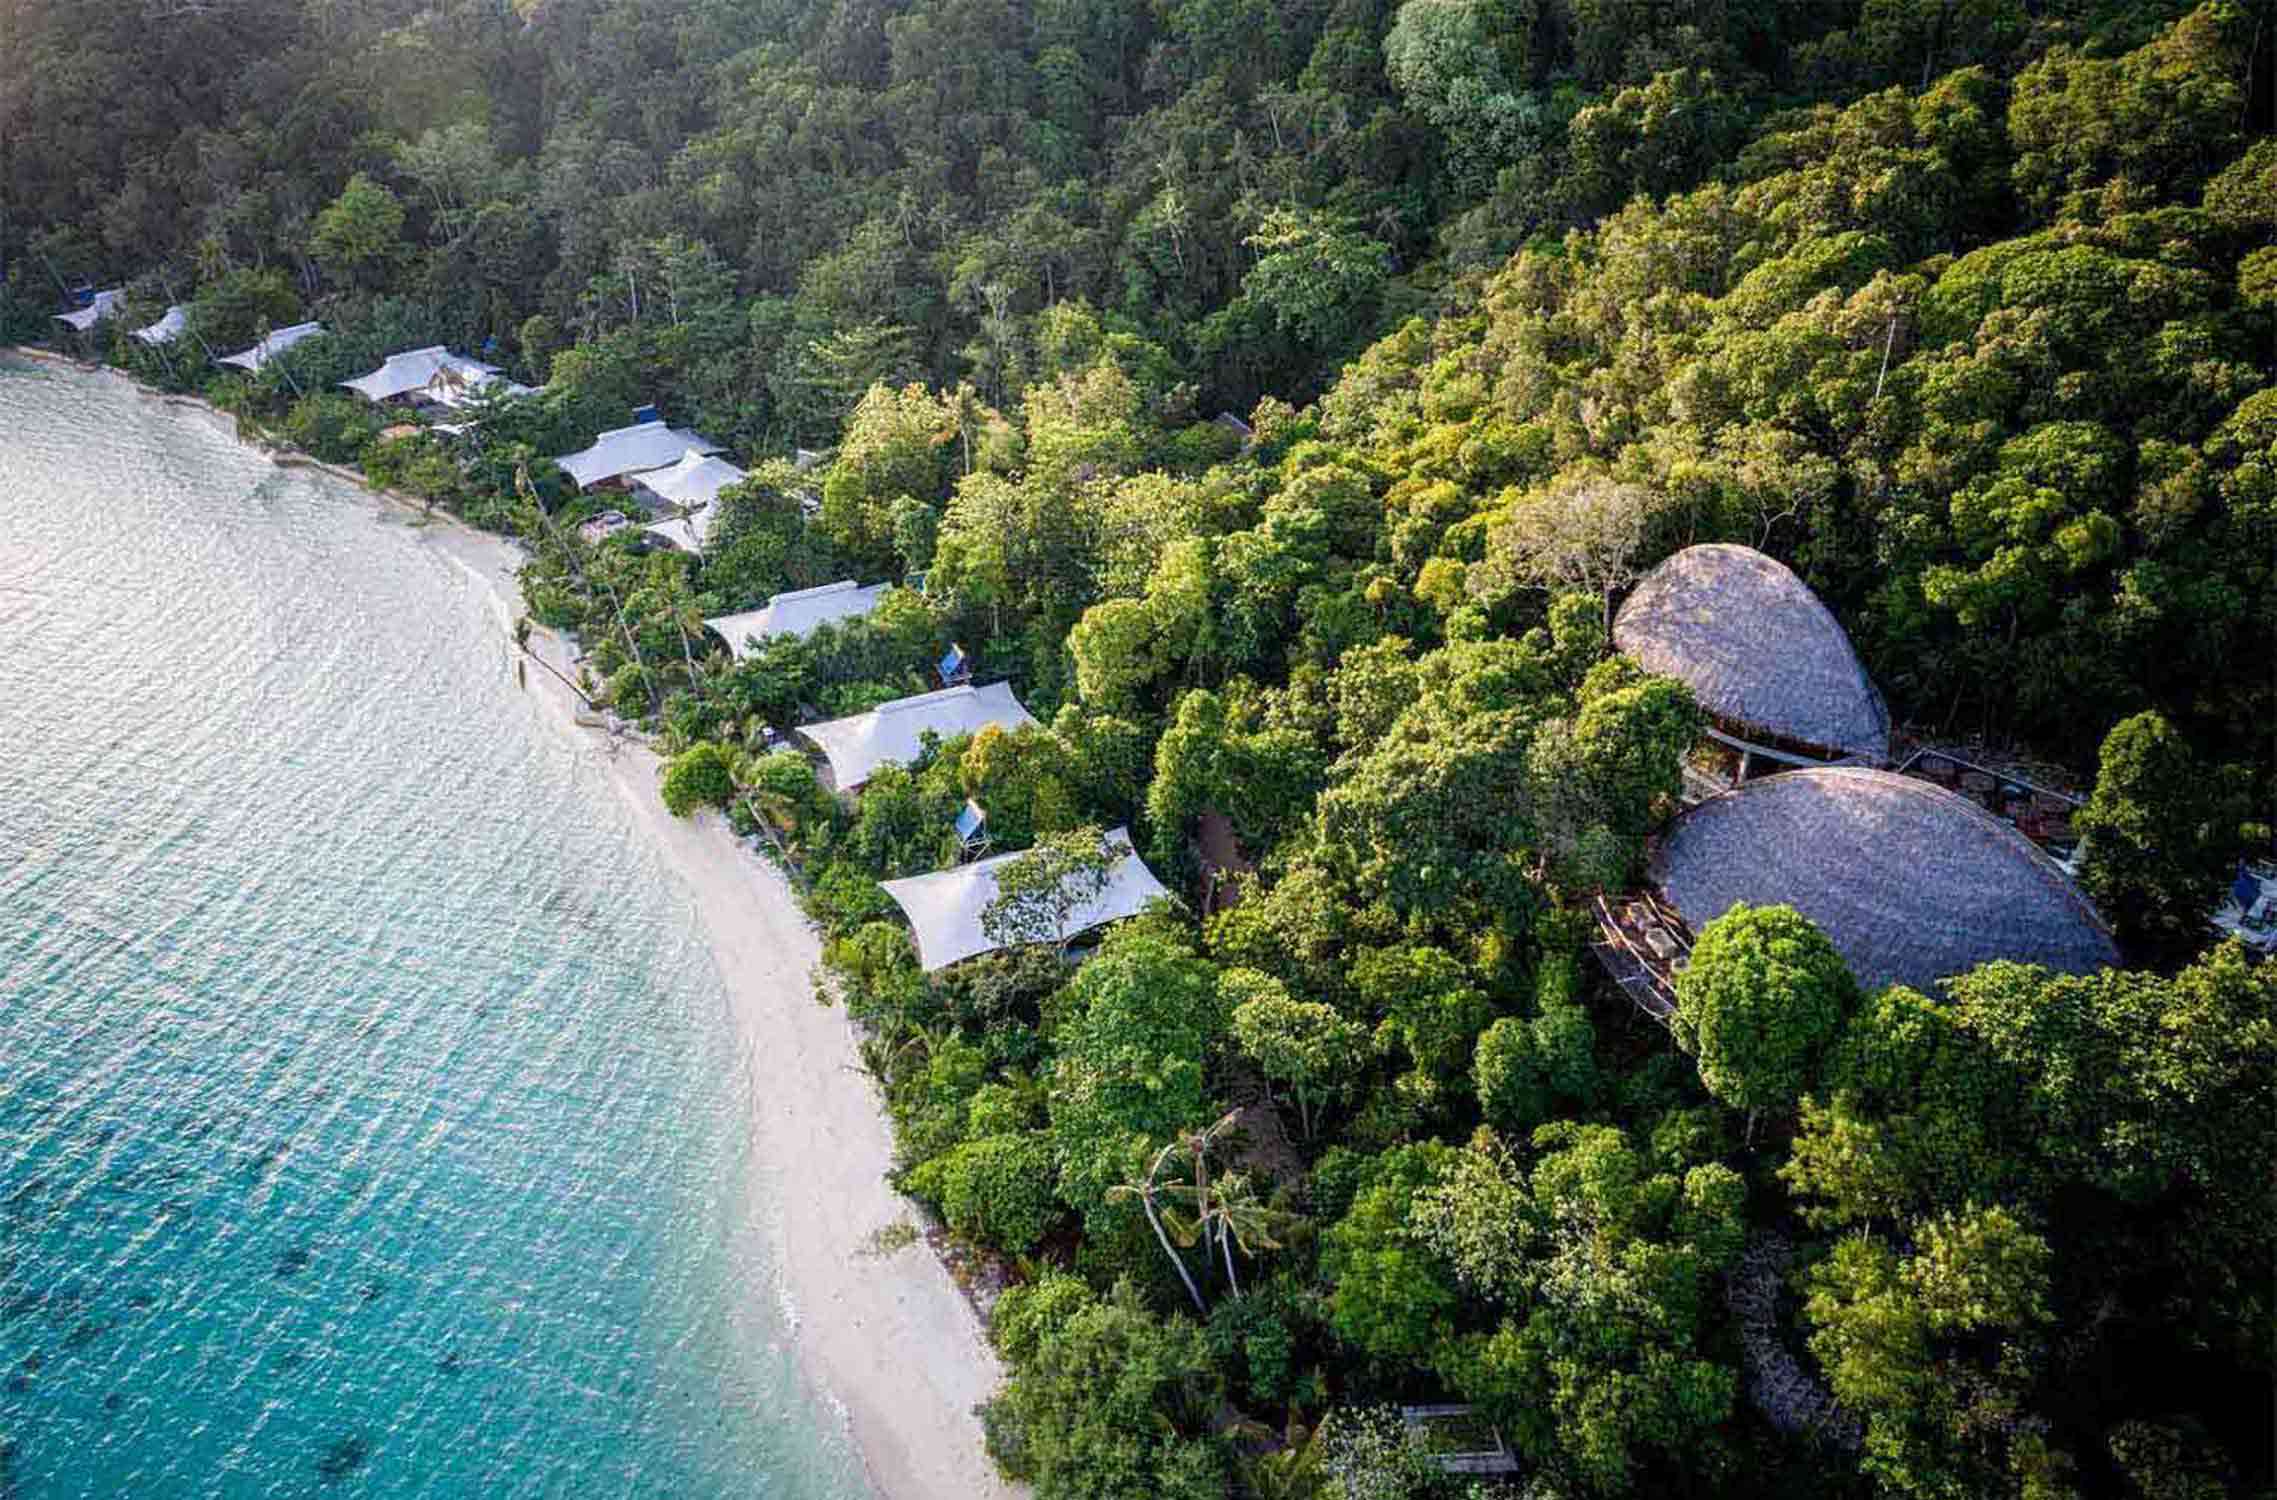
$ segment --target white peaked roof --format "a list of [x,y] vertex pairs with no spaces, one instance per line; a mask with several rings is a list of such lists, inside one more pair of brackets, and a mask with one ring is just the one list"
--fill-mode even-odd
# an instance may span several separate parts
[[147,345],[155,347],[171,343],[185,331],[187,322],[186,309],[177,303],[168,307],[160,319],[149,325],[133,330],[132,336]]
[[433,391],[439,398],[490,383],[500,372],[493,366],[449,353],[445,346],[433,346],[387,356],[381,367],[364,376],[340,384],[375,403],[414,392]]
[[708,504],[699,507],[685,515],[646,525],[642,528],[645,533],[679,549],[693,553],[700,552],[706,544],[717,517],[717,507]]
[[672,467],[641,473],[638,483],[668,501],[692,508],[707,505],[723,490],[747,478],[747,472],[722,459],[691,448]]
[[995,725],[1011,730],[1037,723],[1014,696],[1008,682],[977,688],[967,684],[889,702],[861,715],[802,726],[799,731],[819,746],[827,757],[837,789],[849,790],[866,782],[881,766],[911,763],[920,754],[922,736],[928,731],[945,740]]
[[320,335],[325,331],[321,323],[311,321],[275,331],[249,349],[219,358],[218,363],[237,367],[256,373],[279,353],[308,338]]
[[670,427],[660,419],[601,433],[591,447],[556,459],[557,464],[567,471],[580,489],[621,476],[675,465],[688,452],[707,454],[721,452],[720,446],[689,430]]
[[123,293],[119,288],[95,292],[89,306],[56,316],[57,320],[64,322],[80,332],[87,332],[99,322],[114,315],[123,299]]
[[[1025,851],[983,859],[957,868],[880,884],[909,917],[923,969],[929,973],[1000,947],[983,930],[982,918],[998,894],[997,871],[1027,856]],[[1126,830],[1119,827],[1104,836],[1103,848],[1119,856],[1100,895],[1071,912],[1058,937],[1063,940],[1105,924],[1140,914],[1151,901],[1169,894],[1134,853]]]
[[705,620],[706,626],[719,634],[739,659],[747,654],[750,639],[782,634],[805,637],[821,626],[863,616],[872,612],[891,585],[882,583],[864,587],[849,579],[818,587],[775,595],[760,609]]

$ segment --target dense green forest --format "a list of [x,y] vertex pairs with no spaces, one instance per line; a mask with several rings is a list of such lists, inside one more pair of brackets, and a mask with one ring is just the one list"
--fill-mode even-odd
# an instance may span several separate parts
[[[899,1182],[1008,1273],[993,1329],[1012,1376],[984,1415],[991,1452],[1042,1496],[2253,1496],[2277,1493],[2271,1448],[2277,1257],[2277,980],[2202,922],[2240,854],[2268,854],[2277,762],[2277,19],[2264,4],[1987,0],[835,0],[83,0],[0,0],[0,325],[206,394],[256,428],[529,541],[529,612],[584,642],[587,692],[658,735],[674,810],[720,804],[792,869],[897,1124]],[[1584,903],[1635,878],[1701,720],[1687,689],[1608,654],[1607,601],[1658,559],[1694,541],[1743,541],[1785,560],[1830,603],[1904,722],[2030,754],[2093,785],[2083,882],[2125,942],[2130,967],[2083,978],[1994,963],[1928,994],[1864,991],[1823,935],[1786,908],[1736,911],[1701,934],[1672,1037],[1595,974]],[[1099,829],[1123,825],[1185,906],[1123,924],[1076,967],[1048,940],[925,976],[879,880],[947,867],[966,797],[1031,874],[1030,904],[1095,873]],[[653,401],[748,464],[701,556],[578,539],[592,510],[547,463]],[[1043,722],[947,743],[838,800],[772,734],[921,690],[951,641]],[[476,446],[399,433],[331,383],[433,341],[482,352],[543,391],[481,412]],[[701,621],[842,577],[903,582],[868,619],[732,660]],[[1402,1436],[1391,1407],[1466,1402],[1520,1460],[1514,1479],[1447,1476]],[[1235,904],[1201,915],[1195,831],[1220,814],[1253,867]],[[199,356],[308,316],[332,329],[253,378],[214,375]],[[77,283],[128,286],[133,314],[76,346],[50,316]],[[185,301],[195,337],[161,353],[120,334]]]

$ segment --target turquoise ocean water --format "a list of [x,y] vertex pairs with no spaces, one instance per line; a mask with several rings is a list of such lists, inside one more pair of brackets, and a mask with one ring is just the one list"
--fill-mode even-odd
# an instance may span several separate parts
[[679,900],[582,744],[513,681],[503,596],[435,537],[334,480],[270,466],[201,414],[167,408],[114,380],[0,361],[0,1500],[103,1496],[850,1497],[865,1493],[834,1418],[800,1384],[751,1187],[748,1081],[716,973]]

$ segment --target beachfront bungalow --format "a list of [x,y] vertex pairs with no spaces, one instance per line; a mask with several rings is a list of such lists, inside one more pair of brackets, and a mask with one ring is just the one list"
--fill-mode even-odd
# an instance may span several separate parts
[[[1001,947],[984,930],[983,917],[998,895],[997,873],[1010,863],[1025,858],[1025,851],[995,856],[931,874],[880,883],[909,919],[923,971],[930,973]],[[1104,890],[1069,913],[1055,939],[1063,943],[1093,929],[1140,914],[1153,901],[1169,894],[1134,852],[1126,829],[1117,828],[1103,836],[1103,850],[1115,859]]]
[[705,620],[706,627],[720,636],[739,660],[749,655],[757,641],[773,635],[808,636],[825,624],[837,624],[870,614],[892,585],[883,583],[863,587],[850,578],[823,586],[773,595],[763,608]]
[[56,319],[72,327],[75,331],[83,334],[91,331],[98,323],[116,315],[123,305],[125,293],[120,288],[93,292],[86,305],[73,311],[56,315]]
[[257,373],[284,351],[309,338],[323,335],[326,331],[320,322],[310,321],[274,331],[250,348],[219,358],[218,363]]
[[496,366],[449,353],[445,346],[432,346],[388,356],[379,369],[340,384],[376,405],[408,399],[454,409],[465,404],[475,393],[496,387],[509,394],[527,394],[529,389],[504,380]]
[[1647,671],[1685,681],[1708,719],[1709,764],[1695,768],[1709,791],[1744,782],[1754,773],[1834,763],[1886,765],[1890,758],[1890,714],[1839,623],[1816,594],[1783,564],[1749,547],[1715,543],[1685,548],[1648,574],[1626,599],[1614,623],[1614,646]]
[[556,458],[556,464],[569,474],[579,491],[622,480],[626,477],[676,465],[689,452],[705,455],[723,452],[723,447],[690,430],[670,427],[659,418],[601,433],[594,444],[583,450]]
[[171,344],[187,330],[187,312],[181,304],[169,306],[158,321],[132,331],[132,337],[146,345],[155,348]]
[[966,684],[885,703],[863,714],[801,726],[798,732],[815,744],[825,756],[836,791],[853,792],[884,766],[913,763],[922,752],[924,735],[931,734],[944,741],[992,726],[1014,730],[1038,723],[1015,698],[1009,684],[1000,682],[979,688]]
[[1645,892],[1597,902],[1600,959],[1641,1006],[1665,1020],[1673,1005],[1673,979],[1687,961],[1694,934],[1737,904],[1791,906],[1820,926],[1868,991],[1898,982],[1933,995],[1939,982],[1999,958],[2086,974],[2120,962],[2114,940],[2099,914],[2054,862],[2017,829],[1969,799],[1923,780],[1865,766],[1831,766],[1786,771],[1706,799],[1677,817],[1655,843]]
[[643,528],[652,539],[687,552],[701,552],[718,517],[717,498],[722,491],[748,477],[745,471],[720,458],[690,450],[673,466],[640,474],[635,483],[661,505],[680,506],[686,513]]

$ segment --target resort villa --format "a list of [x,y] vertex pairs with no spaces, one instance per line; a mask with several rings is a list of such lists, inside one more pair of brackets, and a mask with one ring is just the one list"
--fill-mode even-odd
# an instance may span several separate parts
[[[988,935],[982,919],[999,894],[998,871],[1028,855],[1010,852],[939,872],[880,883],[908,918],[923,970],[930,973],[1004,946]],[[1100,926],[1140,914],[1151,902],[1169,894],[1135,854],[1126,829],[1116,828],[1103,836],[1103,851],[1114,860],[1103,889],[1065,914],[1055,938],[1062,943]]]
[[187,311],[181,304],[169,305],[159,320],[132,331],[132,337],[150,347],[160,348],[175,342],[187,328]]
[[673,466],[691,452],[701,455],[718,454],[723,447],[690,430],[669,427],[662,419],[648,419],[623,428],[602,432],[590,447],[558,458],[556,462],[580,490],[621,482],[627,477]]
[[257,373],[280,354],[306,339],[321,335],[326,331],[320,322],[310,321],[274,331],[249,348],[218,359],[218,363],[242,369],[250,373]]
[[687,552],[700,552],[717,520],[716,498],[722,491],[748,478],[746,471],[725,460],[691,449],[673,466],[641,473],[634,482],[661,506],[678,506],[683,513],[643,528],[648,536],[660,542]]
[[504,380],[497,367],[448,352],[445,347],[437,345],[390,355],[377,370],[340,384],[375,404],[398,402],[458,409],[477,393],[495,389],[499,394],[529,395],[529,388]]
[[738,660],[748,656],[758,641],[777,634],[805,638],[821,627],[868,616],[892,585],[882,583],[863,587],[850,579],[812,588],[776,594],[758,609],[707,619],[704,626],[720,637]]
[[80,333],[88,333],[100,322],[114,316],[123,304],[124,294],[122,290],[111,289],[92,293],[84,306],[56,315],[57,319]]
[[1000,682],[983,687],[962,684],[890,702],[859,715],[801,726],[798,732],[816,745],[827,761],[834,790],[853,792],[884,766],[909,764],[919,758],[927,734],[946,740],[993,726],[1013,730],[1038,723],[1015,698],[1009,683]]

